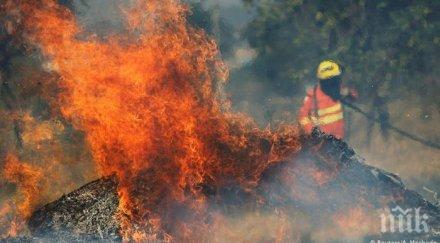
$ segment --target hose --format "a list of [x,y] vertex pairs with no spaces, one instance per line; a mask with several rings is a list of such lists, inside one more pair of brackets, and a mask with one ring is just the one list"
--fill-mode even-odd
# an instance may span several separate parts
[[341,99],[341,103],[342,103],[353,110],[361,114],[368,119],[380,124],[384,127],[397,133],[404,137],[405,137],[414,141],[416,141],[426,146],[440,150],[440,144],[433,142],[418,136],[405,131],[404,130],[393,125],[388,122],[383,122],[383,121],[368,113],[364,111],[360,108],[348,101],[344,99]]

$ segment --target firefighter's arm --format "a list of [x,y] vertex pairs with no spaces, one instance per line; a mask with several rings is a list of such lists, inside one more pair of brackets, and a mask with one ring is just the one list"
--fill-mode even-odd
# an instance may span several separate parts
[[312,96],[311,96],[308,91],[308,95],[305,98],[303,102],[303,104],[299,111],[298,116],[298,121],[300,125],[304,130],[307,133],[311,133],[313,126],[313,125],[309,117],[309,115],[313,105],[312,102]]

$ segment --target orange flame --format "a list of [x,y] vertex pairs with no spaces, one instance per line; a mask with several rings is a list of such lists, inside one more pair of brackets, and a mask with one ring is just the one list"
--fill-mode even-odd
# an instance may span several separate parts
[[[228,105],[222,99],[221,87],[225,84],[227,72],[219,57],[217,45],[201,31],[188,26],[185,19],[188,9],[176,0],[138,0],[125,10],[127,33],[123,36],[113,36],[104,41],[94,36],[86,36],[71,12],[53,0],[22,1],[18,4],[30,40],[41,48],[42,53],[50,60],[51,66],[60,76],[60,85],[63,90],[59,99],[62,112],[78,129],[86,132],[86,138],[102,175],[116,174],[119,180],[120,211],[128,218],[123,225],[124,236],[128,239],[190,239],[196,230],[191,228],[205,229],[206,199],[202,191],[203,185],[209,184],[217,188],[233,182],[251,190],[258,180],[261,173],[272,161],[278,160],[299,149],[295,128],[286,127],[283,133],[274,134],[257,129],[253,122],[242,115],[231,113]],[[183,215],[181,222],[174,213],[177,209]]]
[[39,185],[43,175],[40,168],[24,163],[20,162],[16,156],[9,154],[6,158],[4,167],[2,173],[5,180],[17,186],[17,197],[12,200],[6,200],[0,208],[0,221],[3,225],[0,229],[1,234],[3,231],[3,236],[11,236],[9,237],[17,236],[19,232],[21,232],[25,226],[25,221],[31,214],[37,205],[40,191]]
[[11,183],[16,184],[19,190],[22,194],[23,198],[17,207],[19,211],[21,216],[25,218],[29,217],[34,209],[36,200],[35,199],[38,195],[40,190],[38,187],[40,181],[42,177],[42,173],[39,168],[20,162],[16,156],[12,155],[8,155],[6,159],[6,163],[3,171],[3,175],[6,180]]

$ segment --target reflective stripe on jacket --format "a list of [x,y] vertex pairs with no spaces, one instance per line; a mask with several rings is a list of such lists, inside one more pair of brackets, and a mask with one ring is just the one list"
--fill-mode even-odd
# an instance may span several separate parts
[[341,102],[334,100],[322,91],[319,85],[318,86],[307,91],[307,95],[304,100],[304,103],[299,112],[298,118],[300,124],[307,133],[311,133],[313,127],[319,127],[321,131],[322,131],[328,134],[331,134],[339,138],[344,138],[344,126],[345,128],[343,113],[343,108]]

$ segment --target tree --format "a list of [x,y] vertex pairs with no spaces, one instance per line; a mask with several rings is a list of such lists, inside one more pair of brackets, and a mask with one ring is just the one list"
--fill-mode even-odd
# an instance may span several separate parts
[[273,86],[281,95],[302,95],[304,85],[315,82],[315,69],[320,60],[328,58],[336,60],[343,64],[347,82],[358,88],[364,101],[372,101],[379,94],[388,99],[395,99],[409,92],[416,93],[423,104],[434,104],[440,107],[436,94],[440,91],[438,54],[440,45],[438,34],[440,30],[440,17],[437,13],[440,9],[440,1],[396,1],[388,0],[374,1],[358,0],[354,1],[292,0],[269,0],[251,1],[246,2],[256,9],[256,16],[243,35],[258,54],[254,63],[247,67],[247,71],[258,73],[261,81]]

